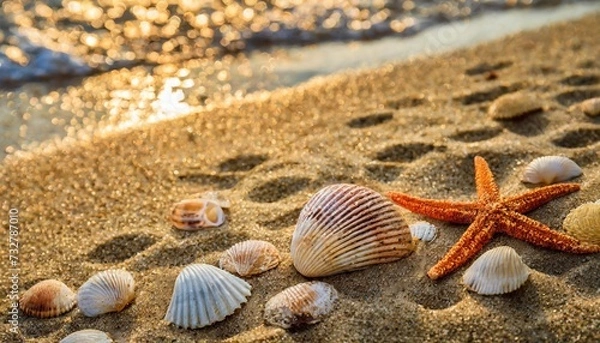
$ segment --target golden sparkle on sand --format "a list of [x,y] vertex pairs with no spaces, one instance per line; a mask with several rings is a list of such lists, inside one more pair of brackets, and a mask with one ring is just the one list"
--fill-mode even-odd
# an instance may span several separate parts
[[554,199],[579,190],[581,186],[571,183],[559,184],[535,189],[520,195],[504,198],[500,196],[499,190],[487,163],[481,156],[476,156],[474,160],[475,164],[475,178],[478,200],[474,202],[454,202],[414,197],[398,192],[389,192],[388,196],[397,204],[413,212],[428,216],[439,220],[470,225],[459,240],[441,260],[428,271],[427,275],[432,279],[438,279],[452,272],[474,257],[492,238],[497,231],[538,246],[574,253],[591,253],[600,252],[600,246],[583,243],[572,237],[555,231],[545,225],[521,214],[530,211]]

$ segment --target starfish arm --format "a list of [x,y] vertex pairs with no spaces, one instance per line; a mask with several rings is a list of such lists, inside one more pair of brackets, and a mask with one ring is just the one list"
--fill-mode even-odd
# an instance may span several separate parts
[[515,212],[507,212],[507,216],[501,217],[505,219],[497,224],[500,230],[508,235],[527,242],[537,246],[573,253],[595,253],[600,252],[600,246],[582,242],[570,236],[553,230],[541,223],[530,218]]
[[477,217],[473,223],[468,227],[459,240],[438,263],[431,268],[427,274],[433,280],[440,278],[452,272],[460,267],[475,256],[492,238],[495,232],[494,221],[487,216],[482,215]]
[[552,200],[579,190],[580,188],[579,184],[571,183],[565,183],[563,184],[559,184],[538,188],[524,194],[519,195],[507,198],[502,201],[509,209],[521,213],[526,213]]
[[487,162],[480,156],[476,156],[474,160],[475,170],[475,180],[478,199],[485,204],[500,201],[500,195],[498,187],[494,180],[493,174],[492,173]]
[[387,195],[393,202],[413,212],[436,219],[449,222],[466,224],[474,221],[480,207],[475,203],[452,202],[414,197],[398,192],[388,192]]

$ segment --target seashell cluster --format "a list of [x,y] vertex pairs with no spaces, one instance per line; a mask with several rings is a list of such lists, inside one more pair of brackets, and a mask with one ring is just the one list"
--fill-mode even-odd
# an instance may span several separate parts
[[169,220],[176,229],[191,231],[199,230],[204,228],[217,227],[223,224],[225,220],[225,215],[221,203],[210,199],[195,198],[193,199],[185,199],[175,204],[172,208],[169,216]]
[[580,103],[580,107],[583,113],[589,116],[595,117],[600,115],[600,97],[598,97],[594,98],[588,99]]
[[52,279],[42,281],[37,283],[25,292],[23,294],[19,302],[19,307],[26,315],[41,318],[48,318],[58,316],[71,310],[75,305],[77,301],[76,294],[67,286],[61,281]]
[[236,244],[224,252],[221,257],[219,263],[219,267],[226,270],[231,273],[236,273],[244,277],[259,274],[263,272],[276,267],[280,261],[280,256],[276,247],[269,242],[256,240],[248,240]]
[[542,103],[534,94],[523,92],[516,92],[503,95],[497,98],[490,106],[488,110],[488,113],[491,118],[498,120],[511,119],[542,110],[543,108]]
[[265,304],[264,317],[267,323],[288,329],[289,328],[306,324],[313,324],[323,319],[326,315],[330,313],[338,296],[334,287],[324,282],[306,282],[288,288],[274,296]]
[[395,205],[387,198],[369,188],[348,184],[336,184],[321,189],[311,198],[301,211],[291,242],[291,255],[295,268],[305,277],[320,277],[364,268],[370,265],[395,261],[411,253],[414,247],[409,229]]
[[93,329],[85,329],[83,330],[77,331],[70,334],[58,342],[61,343],[112,343],[113,341],[108,334],[102,331],[97,330]]
[[94,317],[105,313],[122,311],[135,297],[135,283],[132,274],[124,270],[108,270],[97,273],[93,276],[80,287],[78,291],[78,306],[83,314],[88,317]]
[[574,209],[568,214],[563,222],[563,229],[569,234],[579,240],[593,244],[600,245],[600,202],[597,201],[593,203],[585,203]]
[[251,294],[251,286],[243,280],[219,268],[205,264],[193,264],[184,268],[176,279],[172,297],[164,319],[169,322],[181,327],[194,329],[203,327],[225,319],[241,306]]
[[409,228],[412,236],[417,239],[426,242],[430,242],[434,240],[437,236],[437,228],[432,224],[428,222],[424,221],[419,221],[409,225]]
[[576,163],[567,157],[559,156],[543,156],[535,159],[525,167],[521,180],[526,183],[539,184],[550,184],[565,181],[573,178],[582,175],[583,171]]
[[463,276],[463,283],[471,290],[477,293],[485,295],[492,295],[508,293],[520,288],[528,278],[530,271],[529,267],[523,263],[521,258],[513,248],[506,246],[502,246],[490,250],[481,255],[465,272]]

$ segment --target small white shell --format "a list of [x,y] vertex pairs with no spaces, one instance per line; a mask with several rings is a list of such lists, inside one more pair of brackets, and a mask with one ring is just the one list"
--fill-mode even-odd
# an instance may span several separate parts
[[222,320],[235,312],[251,293],[251,286],[243,280],[225,271],[211,265],[203,264],[193,264],[184,268],[176,279],[172,297],[164,319],[169,322],[184,328],[200,328]]
[[52,279],[39,282],[34,285],[23,294],[19,302],[20,309],[27,315],[42,318],[46,318],[55,317],[71,310],[76,305],[76,294],[67,286],[61,281]]
[[502,246],[490,250],[481,255],[465,272],[463,276],[463,283],[471,290],[480,294],[489,295],[502,294],[511,292],[519,288],[527,279],[530,273],[529,267],[523,263],[522,259],[513,248],[506,246]]
[[524,92],[516,92],[503,95],[497,98],[490,106],[488,112],[491,118],[496,120],[511,119],[538,111],[543,108],[541,101],[533,94]]
[[580,103],[580,107],[583,112],[587,115],[594,117],[600,115],[600,97],[599,97],[588,99]]
[[548,184],[565,181],[573,178],[582,175],[583,171],[576,163],[567,157],[559,156],[543,156],[535,159],[525,167],[522,177],[523,182],[535,184]]
[[337,184],[323,188],[310,199],[301,212],[291,241],[291,254],[295,268],[305,277],[320,277],[364,268],[370,265],[395,261],[411,253],[415,249],[410,231],[397,208],[390,200],[369,188],[347,184]]
[[432,224],[428,222],[424,221],[419,221],[409,225],[409,228],[412,236],[415,238],[425,242],[430,242],[434,240],[437,236],[437,228]]
[[313,324],[323,319],[333,309],[334,304],[338,297],[337,292],[332,285],[322,282],[306,282],[288,288],[274,296],[266,303],[264,315],[265,320],[270,324],[279,326],[287,329],[288,328],[305,324]]
[[269,242],[256,240],[248,240],[236,244],[224,252],[221,257],[219,263],[220,268],[224,269],[232,273],[236,273],[243,277],[248,276],[255,275],[276,267],[280,261],[280,256],[276,247]]
[[63,338],[59,343],[112,343],[113,341],[107,333],[98,330],[92,329],[85,329],[78,331],[74,332]]
[[207,199],[195,198],[193,199],[186,199],[176,203],[172,208],[169,218],[174,228],[182,230],[193,231],[205,228],[217,227],[223,224],[225,220],[225,215],[220,203]]
[[78,307],[85,316],[93,317],[110,312],[119,312],[135,299],[135,283],[132,274],[124,270],[107,270],[98,273],[93,276],[80,287],[78,291]]
[[593,203],[585,203],[574,209],[568,214],[563,222],[563,229],[569,234],[579,240],[593,244],[600,245],[600,200]]

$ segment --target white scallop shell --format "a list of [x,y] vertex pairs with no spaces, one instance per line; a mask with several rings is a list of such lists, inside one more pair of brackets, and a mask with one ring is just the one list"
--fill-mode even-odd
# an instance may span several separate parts
[[535,94],[524,92],[516,92],[503,95],[494,100],[488,109],[488,113],[492,119],[500,120],[507,119],[511,119],[538,111],[542,109],[543,105]]
[[600,115],[600,97],[598,97],[594,98],[588,99],[580,103],[580,107],[583,112],[587,115],[594,117]]
[[169,218],[174,228],[182,230],[193,231],[205,228],[217,227],[223,224],[225,220],[225,215],[220,203],[209,199],[193,198],[195,199],[186,199],[176,203],[172,208]]
[[224,252],[221,257],[219,263],[220,268],[224,269],[232,273],[236,273],[242,276],[248,276],[255,275],[276,267],[280,261],[280,256],[276,247],[269,242],[256,240],[248,240],[236,244]]
[[291,254],[294,266],[305,277],[316,277],[330,275],[364,268],[370,265],[395,261],[411,253],[414,249],[410,230],[396,207],[389,199],[366,187],[347,184],[337,184],[323,188],[312,197],[301,211],[291,242]]
[[165,316],[165,320],[183,328],[200,328],[222,320],[235,312],[251,293],[251,286],[243,280],[225,271],[211,265],[203,264],[193,264],[184,268],[177,278],[174,287],[172,298]]
[[59,343],[112,343],[113,341],[107,333],[98,330],[92,329],[85,329],[78,331],[74,332],[63,338]]
[[480,294],[489,295],[502,294],[511,292],[517,289],[527,280],[530,273],[529,267],[523,263],[522,259],[513,248],[506,246],[502,246],[490,250],[481,255],[465,272],[463,276],[463,283],[471,290]]
[[265,307],[264,318],[270,324],[279,326],[287,329],[288,328],[305,324],[312,324],[322,320],[325,316],[331,312],[338,297],[337,292],[333,286],[323,282],[306,282],[288,288],[274,296],[266,303]]
[[55,317],[71,310],[76,305],[76,294],[67,286],[61,281],[51,279],[39,282],[34,285],[25,292],[21,297],[19,303],[20,308],[26,315],[42,318],[46,318]]
[[409,225],[409,228],[412,236],[415,238],[425,242],[430,242],[434,240],[437,236],[437,228],[432,224],[428,222],[424,221],[419,221]]
[[567,157],[559,156],[543,156],[535,159],[525,167],[522,177],[522,182],[537,184],[549,184],[568,180],[583,174],[582,169],[573,161]]
[[108,270],[97,273],[93,276],[80,287],[78,291],[78,307],[85,316],[93,317],[110,312],[118,312],[124,309],[135,297],[135,283],[131,273],[124,270]]
[[579,240],[593,244],[600,245],[600,201],[595,201],[597,202],[583,204],[574,209],[568,214],[563,222],[563,229],[569,234]]

